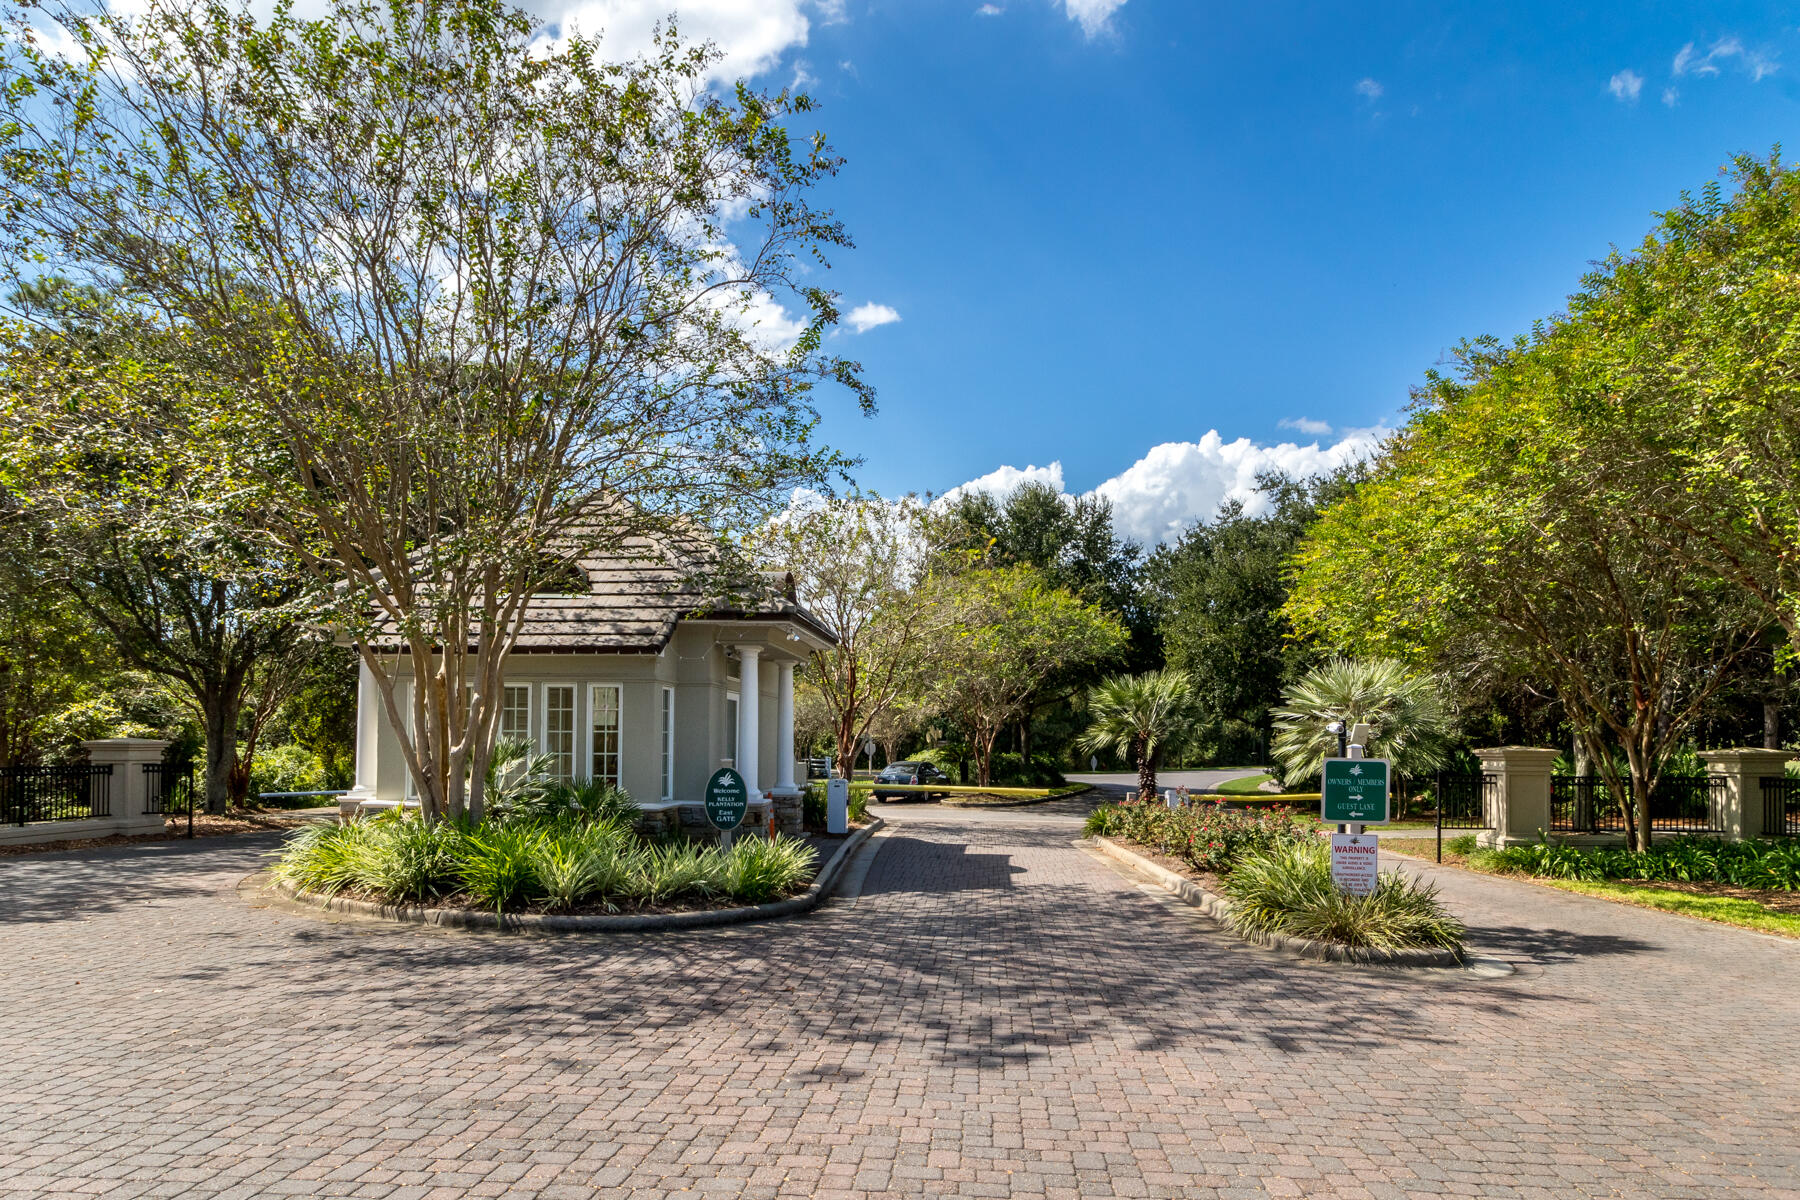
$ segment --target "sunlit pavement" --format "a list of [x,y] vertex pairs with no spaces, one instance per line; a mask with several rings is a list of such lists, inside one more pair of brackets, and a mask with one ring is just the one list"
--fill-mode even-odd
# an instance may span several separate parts
[[1075,845],[1077,816],[896,805],[858,896],[789,922],[654,937],[474,935],[321,920],[239,893],[269,841],[176,843],[0,861],[0,996],[9,1019],[0,1095],[0,1195],[461,1197],[466,1196],[1755,1196],[1800,1195],[1800,945],[1493,879],[1454,881],[1480,946],[1521,968],[1504,979],[1307,964],[1244,946]]

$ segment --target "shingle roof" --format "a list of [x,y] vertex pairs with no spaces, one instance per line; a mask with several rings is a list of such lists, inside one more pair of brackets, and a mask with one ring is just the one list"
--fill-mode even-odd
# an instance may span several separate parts
[[579,555],[575,562],[588,581],[586,593],[540,593],[529,602],[514,653],[658,653],[668,643],[681,619],[794,620],[829,642],[837,639],[796,601],[792,574],[754,575],[723,586],[712,569],[713,556],[694,546],[675,546],[670,540],[629,537],[620,550]]

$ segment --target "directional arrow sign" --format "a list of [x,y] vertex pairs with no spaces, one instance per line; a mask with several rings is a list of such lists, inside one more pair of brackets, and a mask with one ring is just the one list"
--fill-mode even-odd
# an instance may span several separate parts
[[1389,793],[1390,763],[1382,759],[1333,759],[1325,760],[1322,781],[1322,820],[1332,824],[1381,824],[1389,821]]

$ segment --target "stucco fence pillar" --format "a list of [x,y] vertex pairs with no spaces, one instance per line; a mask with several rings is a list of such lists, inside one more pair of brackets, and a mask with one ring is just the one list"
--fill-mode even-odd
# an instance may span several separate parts
[[1477,835],[1478,844],[1488,848],[1501,848],[1534,843],[1540,840],[1551,824],[1551,794],[1553,765],[1560,752],[1553,749],[1512,746],[1476,750],[1483,773],[1495,776],[1497,783],[1492,827]]
[[1791,755],[1786,751],[1757,748],[1736,748],[1700,752],[1699,756],[1707,765],[1709,774],[1724,779],[1726,784],[1718,818],[1723,838],[1734,841],[1754,839],[1775,832],[1764,828],[1765,810],[1761,781],[1765,776],[1781,776]]

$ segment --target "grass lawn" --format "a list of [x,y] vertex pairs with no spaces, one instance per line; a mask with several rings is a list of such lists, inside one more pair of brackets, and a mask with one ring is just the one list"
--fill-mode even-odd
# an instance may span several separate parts
[[1272,776],[1266,772],[1242,778],[1229,780],[1217,785],[1212,792],[1229,795],[1258,795],[1261,784],[1270,780]]
[[[1611,880],[1598,882],[1562,880],[1508,872],[1512,877],[1568,891],[1783,936],[1800,939],[1800,895],[1782,892],[1763,892],[1706,885],[1673,886],[1656,883]],[[1433,861],[1437,843],[1434,837],[1381,837],[1381,849]],[[1446,836],[1442,864],[1469,869],[1465,856],[1447,849],[1451,838]]]
[[1537,883],[1573,892],[1793,938],[1800,938],[1800,912],[1777,911],[1755,900],[1736,896],[1714,895],[1672,889],[1656,885],[1621,881],[1588,882],[1526,877]]

